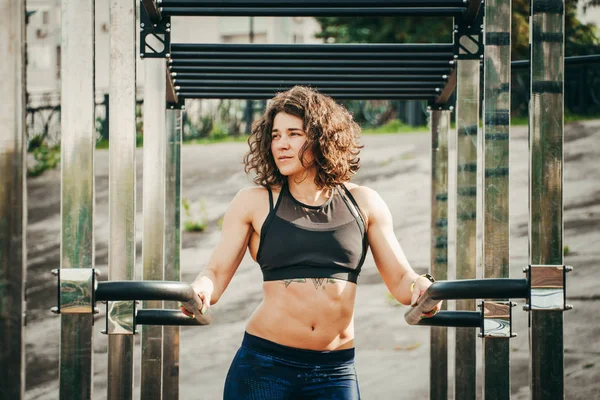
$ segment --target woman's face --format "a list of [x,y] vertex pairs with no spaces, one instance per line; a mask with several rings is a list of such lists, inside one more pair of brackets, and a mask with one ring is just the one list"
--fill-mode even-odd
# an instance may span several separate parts
[[[299,157],[300,150],[307,141],[307,137],[303,125],[303,121],[298,117],[280,111],[275,117],[273,123],[271,149],[275,163],[281,174],[285,176],[291,176],[304,173],[306,169],[302,164]],[[313,156],[309,148],[304,154],[305,165],[310,165],[313,160]]]

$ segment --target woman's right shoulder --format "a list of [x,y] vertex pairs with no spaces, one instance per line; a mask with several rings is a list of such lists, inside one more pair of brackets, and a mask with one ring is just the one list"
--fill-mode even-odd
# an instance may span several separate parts
[[[268,188],[261,186],[253,186],[251,187],[247,187],[239,190],[236,196],[236,200],[242,202],[248,206],[256,206],[260,207],[266,200],[268,203]],[[270,189],[274,197],[276,199],[282,187],[271,187]]]

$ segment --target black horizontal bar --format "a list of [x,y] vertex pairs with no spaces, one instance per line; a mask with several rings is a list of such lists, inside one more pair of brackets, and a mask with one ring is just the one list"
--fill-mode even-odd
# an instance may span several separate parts
[[238,67],[211,67],[189,66],[173,66],[170,72],[186,72],[199,74],[206,73],[257,73],[269,76],[270,73],[305,74],[309,73],[320,74],[330,74],[335,75],[347,73],[347,74],[368,75],[374,74],[377,76],[384,74],[395,74],[399,75],[432,73],[433,74],[447,74],[451,72],[452,68],[438,67],[434,68],[430,67],[417,68],[411,67],[383,68],[364,67],[360,68],[350,67],[342,67],[338,68],[326,67]]
[[433,283],[419,298],[416,304],[405,313],[405,319],[409,324],[414,325],[420,323],[421,319],[421,314],[433,310],[437,303],[442,300],[501,298],[527,298],[529,295],[529,283],[527,279],[520,279],[500,278],[498,279],[480,279],[448,281],[438,281]]
[[411,53],[453,53],[453,44],[449,43],[417,44],[408,44],[404,43],[398,44],[376,43],[350,44],[246,44],[187,43],[173,43],[171,46],[171,54],[190,52],[224,52],[259,53],[263,52],[274,53],[293,53],[297,52],[304,53],[324,53],[328,54],[341,53],[373,53],[381,52],[402,53],[406,52]]
[[364,75],[342,74],[333,75],[317,74],[275,74],[243,73],[238,74],[230,73],[200,73],[180,72],[171,74],[174,82],[183,82],[187,83],[204,80],[262,80],[266,79],[279,80],[288,80],[297,82],[304,81],[316,82],[323,81],[333,82],[334,81],[347,81],[360,82],[383,81],[403,82],[410,81],[437,81],[446,79],[443,74],[436,71],[428,75],[424,74],[384,75]]
[[226,67],[267,67],[271,66],[280,67],[316,67],[320,66],[327,67],[430,67],[448,67],[455,62],[452,60],[352,60],[348,59],[340,60],[316,60],[312,59],[292,60],[287,59],[281,60],[257,60],[249,58],[248,59],[172,59],[169,64],[174,68],[181,66],[203,66]]
[[564,81],[538,81],[534,80],[531,85],[531,89],[532,93],[543,94],[559,94],[563,93],[563,89]]
[[[340,94],[426,94],[432,96],[437,95],[439,91],[429,88],[380,88],[376,89],[366,88],[318,88],[321,93],[333,96]],[[218,93],[226,93],[245,92],[259,94],[265,93],[274,95],[279,92],[288,90],[292,87],[273,88],[275,87],[259,88],[235,86],[229,87],[181,87],[177,92],[178,94],[207,92]]]
[[453,54],[445,52],[432,53],[418,52],[362,52],[358,53],[344,52],[329,53],[323,52],[274,52],[221,52],[171,51],[171,60],[206,60],[217,59],[236,60],[248,57],[255,60],[328,60],[332,61],[347,60],[360,60],[364,59],[373,60],[412,60],[416,61],[435,60],[442,60],[449,61],[453,59]]
[[202,303],[190,285],[186,283],[175,281],[113,281],[99,282],[95,292],[95,297],[96,301],[131,301],[135,300],[176,301],[187,303],[186,308],[196,310],[195,317],[201,325],[211,324],[212,316],[210,312],[203,315],[198,311],[202,307]]
[[[587,64],[600,63],[600,54],[594,54],[596,55],[576,56],[565,57],[564,60],[565,65],[576,65]],[[510,62],[513,69],[526,68],[530,66],[530,60],[519,60]]]
[[163,14],[173,16],[303,16],[307,17],[326,16],[426,16],[432,17],[447,16],[457,16],[462,14],[466,8],[462,7],[365,7],[264,7],[172,7],[160,7],[159,9]]
[[239,86],[263,88],[268,87],[291,87],[297,85],[303,85],[317,87],[338,88],[439,88],[443,87],[445,82],[441,80],[421,81],[372,81],[368,82],[350,81],[328,81],[316,82],[308,79],[302,80],[239,80],[235,79],[223,80],[201,80],[175,79],[176,91],[178,87],[184,88],[214,86]]
[[532,14],[546,13],[555,14],[562,14],[564,11],[564,4],[562,0],[539,0],[532,3]]
[[424,326],[435,326],[458,327],[468,327],[479,328],[481,327],[482,319],[481,313],[476,311],[441,311],[434,316],[429,318],[424,318],[419,321],[417,325]]
[[434,300],[480,299],[489,298],[524,298],[528,297],[529,293],[528,283],[527,279],[520,279],[501,278],[497,279],[481,279],[434,282],[428,289],[429,297]]
[[172,326],[198,326],[202,325],[200,322],[193,318],[189,317],[179,310],[153,309],[140,309],[136,311],[135,321],[136,325],[149,325]]
[[[161,5],[171,7],[272,7],[276,8],[284,5],[287,7],[303,7],[310,6],[314,7],[323,5],[323,0],[288,0],[284,2],[280,0],[163,0]],[[463,0],[327,0],[328,7],[411,7],[460,7],[464,6]]]
[[171,281],[108,281],[104,282],[99,282],[95,294],[97,301],[136,300],[167,300],[185,302],[194,299],[195,294],[191,286],[186,283]]
[[[337,95],[329,95],[338,100],[426,100],[434,98],[436,95],[416,94],[341,94]],[[263,99],[267,100],[273,98],[273,93],[270,94],[266,93],[261,94],[253,93],[216,93],[204,92],[202,93],[180,93],[178,97],[183,99],[187,98],[204,99],[250,99],[259,100]]]

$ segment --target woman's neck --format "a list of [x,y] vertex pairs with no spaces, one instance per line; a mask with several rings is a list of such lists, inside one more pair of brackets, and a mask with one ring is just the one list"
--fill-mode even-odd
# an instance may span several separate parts
[[314,181],[314,179],[305,179],[300,182],[292,177],[288,177],[288,187],[290,192],[295,199],[307,205],[320,205],[326,202],[331,195],[331,190],[327,188],[319,188]]

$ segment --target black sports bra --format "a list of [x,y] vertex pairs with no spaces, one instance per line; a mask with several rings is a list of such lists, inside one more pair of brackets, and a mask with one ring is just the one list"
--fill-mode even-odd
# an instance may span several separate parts
[[262,227],[257,259],[263,273],[264,281],[304,278],[331,278],[344,280],[356,283],[367,252],[367,241],[365,224],[356,202],[345,186],[335,187],[326,203],[320,206],[310,206],[297,201],[290,193],[287,185],[283,185],[277,202],[273,207],[273,195],[268,187],[270,211]]

